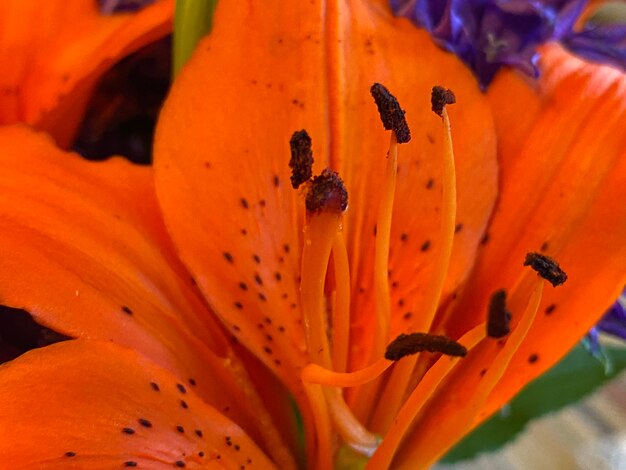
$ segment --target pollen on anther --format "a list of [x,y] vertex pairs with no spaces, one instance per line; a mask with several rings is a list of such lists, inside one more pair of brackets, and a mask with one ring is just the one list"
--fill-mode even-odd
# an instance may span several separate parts
[[323,211],[327,211],[340,213],[346,210],[348,203],[348,194],[343,182],[337,173],[327,168],[320,175],[315,177],[306,195],[305,203],[306,209],[309,214],[321,213]]
[[494,338],[501,338],[507,335],[510,331],[509,321],[510,323],[511,313],[506,308],[506,292],[503,290],[498,290],[491,297],[488,311],[487,330],[487,336]]
[[296,189],[301,185],[311,179],[312,175],[313,156],[312,153],[312,141],[305,129],[294,132],[290,140],[291,158],[288,165],[292,169],[291,180],[292,187]]
[[454,93],[450,90],[444,88],[440,86],[434,86],[432,90],[431,99],[432,111],[441,117],[443,115],[443,111],[446,105],[450,104],[454,104],[456,100]]
[[564,283],[567,279],[567,275],[560,267],[556,261],[547,256],[536,253],[527,253],[524,263],[524,266],[529,266],[538,273],[538,275],[549,282],[555,287]]
[[385,354],[385,358],[392,361],[397,361],[406,356],[418,353],[424,351],[462,357],[467,354],[467,349],[462,345],[452,339],[445,336],[422,333],[412,333],[410,334],[401,334],[388,345]]
[[383,125],[386,130],[392,130],[395,134],[398,143],[406,143],[410,141],[411,137],[410,131],[405,118],[405,112],[401,107],[395,96],[390,93],[388,89],[379,83],[375,83],[370,87],[370,92],[376,104]]

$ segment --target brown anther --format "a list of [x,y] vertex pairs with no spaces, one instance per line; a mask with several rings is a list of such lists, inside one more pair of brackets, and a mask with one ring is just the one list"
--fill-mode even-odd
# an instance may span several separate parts
[[291,158],[288,166],[292,169],[291,180],[291,184],[295,190],[302,184],[310,180],[312,176],[313,155],[312,154],[312,141],[305,129],[294,132],[290,140]]
[[547,256],[537,253],[532,252],[527,254],[524,262],[524,266],[529,266],[537,272],[539,276],[551,283],[555,287],[564,283],[567,279],[567,274],[563,271],[555,260]]
[[450,104],[454,104],[456,102],[456,98],[453,92],[440,86],[434,86],[432,89],[431,99],[432,111],[441,117],[443,116],[443,111],[446,105]]
[[467,349],[462,345],[452,339],[445,336],[422,333],[412,333],[410,334],[401,334],[388,345],[385,354],[385,358],[392,361],[397,361],[406,356],[418,353],[424,351],[462,357],[467,354]]
[[507,335],[510,331],[510,324],[511,312],[506,309],[506,292],[503,290],[498,290],[491,296],[489,307],[487,325],[487,336],[494,338],[501,338]]
[[410,141],[411,137],[410,130],[405,118],[405,111],[401,108],[397,99],[389,91],[386,87],[379,83],[375,83],[370,87],[370,92],[374,99],[378,109],[383,126],[387,130],[392,130],[395,134],[398,143],[406,143]]
[[305,203],[307,212],[312,214],[328,210],[334,212],[341,213],[347,208],[348,200],[348,195],[342,180],[339,178],[338,174],[329,169],[325,169],[320,175],[315,177],[312,182],[307,194]]

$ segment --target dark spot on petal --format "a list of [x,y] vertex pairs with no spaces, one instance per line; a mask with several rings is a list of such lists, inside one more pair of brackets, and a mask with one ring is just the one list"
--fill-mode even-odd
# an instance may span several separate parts
[[541,245],[540,250],[542,252],[546,252],[549,247],[549,246],[548,242],[545,242]]
[[406,320],[409,320],[412,316],[412,312],[407,312],[403,314],[403,318]]
[[158,384],[154,382],[150,382],[150,385],[153,390],[158,392],[159,390],[160,392],[160,388]]
[[261,260],[259,256],[255,254],[254,254],[252,258],[254,262],[258,264],[261,263]]
[[274,175],[273,178],[273,183],[275,187],[279,187],[280,183],[280,180],[278,175]]
[[546,315],[551,315],[555,310],[557,306],[556,304],[551,304],[546,307],[545,312]]
[[489,242],[490,238],[490,234],[489,233],[485,233],[481,239],[480,242],[481,245],[485,245]]
[[243,309],[243,306],[241,302],[237,301],[235,303],[234,301],[234,306],[238,309],[240,310]]
[[399,299],[398,301],[398,305],[399,307],[403,307],[405,302],[404,303],[404,299]]
[[285,327],[283,326],[279,326],[278,329],[279,332],[283,333],[285,331]]
[[188,409],[188,405],[185,400],[180,400],[180,406],[184,409]]
[[203,451],[199,451],[201,452],[198,452],[198,456],[202,458],[203,456],[204,458],[205,454]]
[[267,204],[265,199],[261,199],[260,201],[259,199],[259,206],[262,207],[266,207]]
[[180,425],[178,425],[177,424],[176,429],[179,433],[184,433],[184,427]]
[[262,293],[259,293],[258,296],[260,300],[265,302],[267,300],[266,296]]
[[187,390],[183,384],[177,383],[176,386],[180,393],[186,393]]
[[122,429],[122,433],[130,435],[135,434],[135,430],[131,428],[127,427],[126,427]]
[[71,451],[67,451],[69,452],[65,452],[65,456],[68,457],[72,457],[76,456],[76,453]]
[[283,247],[284,252],[288,254],[290,251],[290,246],[288,244],[284,244]]
[[240,446],[237,444],[235,444],[234,447],[235,450],[238,451],[240,450]]
[[245,229],[241,229],[240,233],[244,236],[248,235],[247,234],[247,230]]
[[264,351],[268,354],[272,354],[272,349],[266,346],[265,348],[264,346]]
[[203,437],[203,433],[202,431],[197,429],[193,432],[199,437]]
[[132,315],[133,313],[133,312],[129,307],[124,305],[121,308],[123,312],[129,315]]
[[191,386],[196,386],[197,384],[195,379],[191,378],[189,378],[188,381]]
[[151,428],[152,427],[152,423],[148,420],[143,418],[139,418],[141,419],[138,419],[138,423],[142,426],[147,428]]
[[427,240],[421,245],[420,250],[420,251],[424,252],[428,251],[431,245],[431,242],[428,240]]
[[124,464],[125,467],[137,467],[137,462],[133,461],[125,461]]
[[455,226],[455,233],[459,233],[461,232],[463,228],[463,224],[460,223]]
[[539,357],[537,354],[531,354],[528,358],[528,362],[531,364],[536,363],[538,361]]
[[224,259],[230,263],[233,263],[233,258],[232,254],[228,252],[224,252],[223,255]]
[[246,283],[244,282],[240,282],[239,285],[240,289],[246,291],[248,290],[248,287]]
[[487,371],[487,369],[483,369],[480,371],[480,375],[481,377],[485,375]]
[[175,462],[175,465],[180,468],[182,468],[186,466],[184,462],[180,460],[179,460]]
[[240,332],[241,330],[239,326],[237,325],[233,325],[232,327],[235,332]]
[[232,441],[230,436],[225,436],[225,442],[227,446],[232,446]]
[[275,275],[274,276],[277,282],[280,282],[282,280],[282,276],[280,272],[275,272]]
[[426,189],[432,189],[434,186],[435,180],[432,178],[431,178],[427,181],[426,185]]
[[408,234],[406,233],[402,233],[400,237],[400,239],[403,243],[404,242],[408,240]]
[[255,273],[254,278],[255,282],[260,286],[264,285],[263,284],[263,281],[261,277],[258,273]]
[[245,209],[247,209],[249,208],[249,204],[247,200],[245,198],[241,198],[240,201],[241,206]]

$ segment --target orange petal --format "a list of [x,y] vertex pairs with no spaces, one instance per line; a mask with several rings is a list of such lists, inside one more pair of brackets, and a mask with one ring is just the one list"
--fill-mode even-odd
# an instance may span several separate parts
[[137,13],[107,16],[99,14],[97,1],[75,0],[53,0],[42,2],[35,0],[5,0],[0,3],[0,62],[5,65],[0,80],[0,124],[26,122],[52,134],[60,145],[67,146],[78,126],[91,91],[99,77],[116,61],[170,32],[173,12],[173,0],[161,0]]
[[486,299],[494,290],[510,287],[520,272],[525,253],[529,251],[542,251],[558,260],[570,278],[562,287],[546,289],[540,312],[527,337],[514,357],[507,373],[490,398],[482,416],[493,412],[528,382],[551,366],[566,353],[599,318],[620,292],[626,281],[626,217],[626,136],[623,131],[626,118],[626,78],[622,72],[603,66],[589,64],[571,56],[555,45],[543,49],[542,79],[530,86],[513,73],[504,73],[494,84],[489,93],[496,119],[501,167],[502,194],[489,230],[490,238],[479,260],[477,270],[448,327],[449,331],[457,334],[484,318]]
[[0,259],[0,298],[4,304],[29,311],[41,323],[67,335],[111,341],[138,351],[194,387],[201,397],[242,425],[260,442],[278,448],[274,430],[239,361],[235,358],[221,329],[196,293],[193,279],[179,264],[163,227],[155,200],[151,169],[132,165],[120,158],[101,163],[91,163],[58,150],[46,136],[16,126],[0,129],[0,243],[3,255]]
[[206,404],[191,387],[182,385],[177,377],[157,366],[140,354],[110,343],[84,340],[74,340],[32,351],[0,367],[0,459],[7,468],[62,468],[91,469],[130,467],[134,461],[138,468],[205,468],[206,464],[220,464],[219,468],[276,468],[242,429],[214,408]]
[[360,353],[374,333],[373,260],[378,207],[382,196],[389,137],[382,125],[368,89],[373,82],[380,82],[396,95],[406,114],[412,137],[411,142],[399,146],[397,185],[391,231],[390,274],[392,313],[392,338],[403,331],[428,330],[427,297],[435,270],[440,241],[443,160],[444,150],[441,119],[431,111],[431,90],[434,85],[442,85],[455,91],[458,104],[449,108],[451,118],[457,174],[457,232],[443,297],[447,297],[465,277],[473,263],[476,250],[495,202],[497,173],[494,131],[490,111],[471,74],[461,62],[435,45],[425,31],[418,30],[406,20],[392,17],[386,2],[353,0],[349,2],[332,2],[327,11],[329,28],[339,45],[331,47],[330,77],[331,83],[330,132],[333,163],[346,183],[350,196],[346,227],[352,278],[353,317],[351,337],[358,354],[353,357],[353,368],[363,367],[370,355]]
[[[407,151],[407,162],[401,167],[402,187],[394,236],[399,239],[403,229],[417,227],[411,235],[417,259],[424,234],[419,220],[430,226],[438,222],[436,195],[424,203],[425,214],[410,208],[409,200],[438,192],[425,189],[428,179],[440,170],[435,157],[428,158],[437,144],[428,142],[440,124],[430,111],[430,87],[438,82],[457,86],[463,104],[457,111],[463,195],[471,185],[482,188],[461,211],[467,229],[457,251],[454,279],[464,274],[486,221],[495,193],[495,168],[490,116],[470,76],[454,58],[438,51],[424,34],[409,26],[408,22],[392,19],[388,9],[362,1],[340,2],[275,2],[260,7],[240,2],[223,0],[216,14],[216,27],[180,76],[164,109],[156,139],[157,188],[168,224],[184,261],[196,275],[210,303],[224,320],[241,328],[240,339],[298,390],[297,374],[289,371],[303,366],[303,344],[298,304],[298,278],[301,236],[299,212],[303,203],[288,185],[289,139],[293,131],[305,127],[312,137],[316,163],[330,161],[346,177],[351,200],[348,224],[352,268],[370,282],[366,268],[374,226],[370,218],[369,190],[377,193],[376,171],[384,164],[387,141],[368,90],[375,79],[394,86],[414,123],[417,143]],[[426,265],[398,250],[393,261],[402,275],[412,276],[402,292],[419,291],[419,272],[404,273],[410,261],[423,272]],[[366,166],[369,188],[355,175]],[[289,338],[278,343],[266,339],[286,336],[276,326],[284,327]],[[352,310],[370,312],[371,298],[365,310],[360,302]],[[267,53],[249,54],[250,43]],[[361,284],[353,285],[355,295]],[[419,160],[420,172],[414,172]]]

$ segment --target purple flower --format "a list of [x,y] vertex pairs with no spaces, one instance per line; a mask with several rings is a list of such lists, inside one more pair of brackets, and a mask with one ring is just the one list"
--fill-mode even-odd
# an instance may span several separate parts
[[154,2],[156,0],[98,0],[100,6],[100,10],[102,14],[111,14],[121,12],[126,12],[135,11],[140,9]]
[[583,340],[590,353],[595,356],[600,356],[602,351],[599,340],[599,334],[604,333],[626,341],[626,289],[620,297],[605,314],[598,324],[589,331]]
[[406,17],[430,32],[434,40],[444,48],[454,53],[472,69],[483,89],[489,85],[499,68],[505,65],[514,67],[533,77],[538,77],[537,62],[538,58],[537,47],[546,41],[558,40],[575,52],[591,59],[624,66],[626,55],[626,28],[615,26],[595,26],[578,33],[573,29],[588,0],[389,0],[395,15]]

